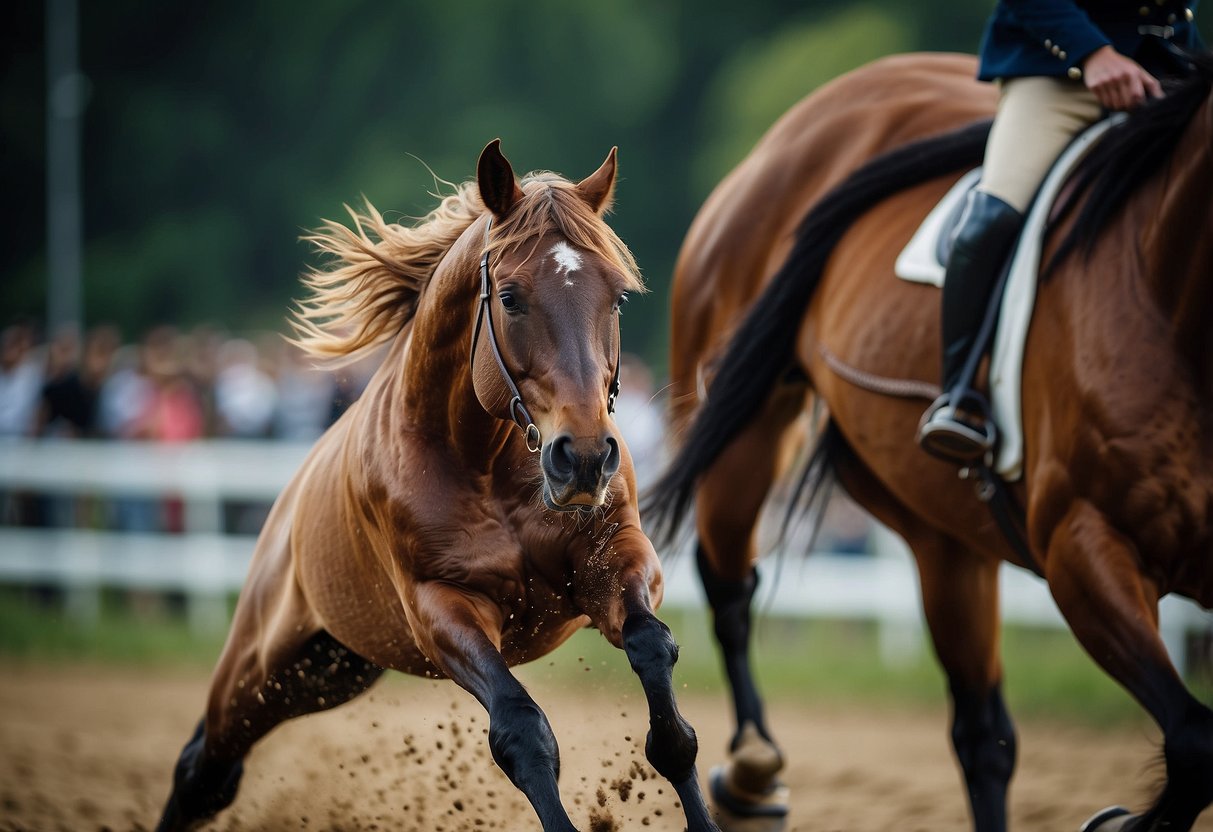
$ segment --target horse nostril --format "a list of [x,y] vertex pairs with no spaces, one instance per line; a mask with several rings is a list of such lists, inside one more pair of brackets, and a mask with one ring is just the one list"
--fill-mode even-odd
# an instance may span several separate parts
[[608,448],[602,467],[603,475],[608,478],[614,475],[619,470],[621,458],[618,442],[612,435],[605,440]]
[[561,435],[552,441],[550,458],[553,469],[558,473],[564,476],[572,475],[577,462],[577,456],[573,448],[572,438],[567,435]]

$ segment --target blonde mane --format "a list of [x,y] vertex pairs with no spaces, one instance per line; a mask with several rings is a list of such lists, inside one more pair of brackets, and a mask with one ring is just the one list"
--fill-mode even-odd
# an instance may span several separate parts
[[[485,210],[475,181],[463,183],[426,216],[410,226],[387,222],[368,200],[360,212],[346,205],[353,226],[325,219],[321,227],[301,238],[327,259],[325,264],[306,273],[301,281],[311,294],[297,303],[290,322],[296,334],[291,341],[316,358],[335,365],[348,363],[397,335],[413,319],[420,294],[450,247]],[[632,291],[645,290],[635,260],[626,245],[584,201],[573,184],[553,173],[535,172],[522,179],[523,197],[504,220],[494,225],[488,250],[495,254],[518,247],[544,233],[558,232],[574,246],[595,252],[626,274]]]

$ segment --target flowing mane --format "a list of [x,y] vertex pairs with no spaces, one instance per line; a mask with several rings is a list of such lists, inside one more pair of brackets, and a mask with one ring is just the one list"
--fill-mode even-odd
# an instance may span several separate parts
[[315,357],[336,365],[350,362],[399,333],[414,317],[417,300],[439,262],[457,239],[485,210],[473,181],[461,185],[443,199],[437,207],[411,227],[385,221],[379,211],[366,199],[362,212],[346,205],[353,227],[331,220],[324,220],[321,227],[303,237],[326,261],[321,267],[310,269],[301,279],[311,296],[299,301],[290,321],[297,335],[293,342]]
[[[290,322],[296,334],[292,341],[313,356],[335,366],[348,363],[395,336],[412,321],[421,292],[450,247],[485,210],[475,180],[458,185],[435,209],[411,226],[388,222],[367,199],[362,211],[346,206],[353,226],[330,220],[303,237],[327,262],[303,275],[302,282],[311,294],[298,302]],[[635,259],[620,238],[583,200],[573,184],[553,172],[534,172],[520,182],[525,195],[506,219],[495,226],[489,248],[492,253],[508,250],[547,232],[558,232],[573,245],[600,254],[629,277],[629,288],[640,292],[644,288]]]
[[1152,101],[1132,112],[1126,120],[1109,131],[1082,163],[1075,175],[1076,185],[1054,219],[1054,226],[1074,210],[1085,195],[1074,224],[1043,272],[1047,277],[1061,260],[1076,249],[1088,255],[1102,230],[1134,191],[1153,174],[1169,162],[1184,130],[1213,89],[1213,51],[1187,56],[1194,69],[1190,75],[1166,84],[1164,97]]

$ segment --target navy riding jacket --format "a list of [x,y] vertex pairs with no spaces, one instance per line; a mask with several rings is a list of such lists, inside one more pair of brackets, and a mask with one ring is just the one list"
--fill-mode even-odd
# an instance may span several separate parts
[[1098,48],[1110,44],[1120,53],[1136,60],[1155,75],[1171,74],[1179,69],[1177,61],[1165,47],[1164,40],[1189,49],[1200,48],[1199,36],[1191,22],[1198,0],[999,0],[983,36],[978,77],[983,80],[1029,76],[1060,76],[1077,80],[1081,78],[1083,61]]

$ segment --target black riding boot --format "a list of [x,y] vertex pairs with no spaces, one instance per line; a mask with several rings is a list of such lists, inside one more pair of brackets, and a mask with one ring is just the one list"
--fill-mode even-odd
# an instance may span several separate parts
[[994,429],[988,422],[984,399],[970,388],[979,359],[973,353],[979,333],[1008,252],[1022,223],[1023,216],[1008,204],[988,193],[976,190],[969,192],[961,225],[948,261],[942,296],[943,373],[942,394],[924,414],[918,433],[919,444],[930,453],[951,461],[967,463],[980,459],[994,444]]

